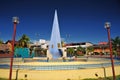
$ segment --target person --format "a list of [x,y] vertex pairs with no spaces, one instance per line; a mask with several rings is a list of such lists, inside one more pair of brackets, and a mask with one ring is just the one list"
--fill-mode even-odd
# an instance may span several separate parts
[[49,57],[47,57],[47,62],[49,62]]

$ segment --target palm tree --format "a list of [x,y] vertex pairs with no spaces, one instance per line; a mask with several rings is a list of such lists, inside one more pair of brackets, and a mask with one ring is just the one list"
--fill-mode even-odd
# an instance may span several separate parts
[[76,51],[78,56],[79,55],[83,55],[85,52],[85,48],[84,48],[80,46],[76,48],[78,49]]
[[120,37],[118,36],[113,39],[111,39],[113,48],[113,52],[117,54],[117,50],[119,49],[120,45]]
[[28,47],[28,46],[30,39],[27,35],[23,34],[19,41],[19,45],[22,47]]
[[68,48],[67,50],[67,54],[69,54],[70,58],[71,58],[74,53],[74,48]]
[[94,51],[94,48],[91,46],[86,48],[88,49],[85,51],[87,51],[87,55],[88,54]]
[[0,38],[0,44],[4,43],[3,42]]

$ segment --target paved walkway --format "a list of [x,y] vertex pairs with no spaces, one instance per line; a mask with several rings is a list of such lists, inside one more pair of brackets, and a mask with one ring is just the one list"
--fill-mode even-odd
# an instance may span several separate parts
[[[62,70],[42,71],[36,70],[38,71],[34,70],[19,70],[18,73],[18,79],[25,79],[25,75],[27,75],[27,80],[65,80],[69,79],[74,80],[80,80],[86,78],[98,78],[94,75],[97,73],[99,78],[100,77],[104,77],[104,69],[102,68],[96,68],[92,69],[88,69],[72,70]],[[8,78],[9,76],[9,70],[7,69],[0,69],[0,77],[4,78]],[[105,67],[106,76],[112,76],[112,72],[111,67],[107,67],[106,69]],[[115,69],[115,71],[116,75],[120,75],[120,66],[116,66]],[[15,79],[16,77],[16,70],[13,70],[13,74],[12,78]]]

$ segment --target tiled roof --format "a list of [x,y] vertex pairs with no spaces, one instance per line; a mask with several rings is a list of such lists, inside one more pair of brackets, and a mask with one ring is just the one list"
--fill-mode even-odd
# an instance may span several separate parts
[[0,44],[0,50],[5,50],[9,49],[9,45],[5,44]]

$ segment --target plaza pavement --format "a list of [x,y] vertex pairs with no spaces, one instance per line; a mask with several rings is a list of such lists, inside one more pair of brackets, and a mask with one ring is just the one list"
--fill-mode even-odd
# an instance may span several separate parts
[[[112,76],[112,68],[110,67],[106,67],[105,70],[106,73],[104,73],[104,69],[102,67],[100,68],[92,68],[86,69],[70,70],[26,70],[28,69],[20,70],[18,72],[18,79],[34,80],[69,80],[67,79],[76,80],[81,80],[85,78],[93,78],[104,77],[104,74],[106,74],[106,76]],[[100,64],[104,62],[97,62],[89,61],[91,62],[87,61],[89,62],[68,62],[70,63],[66,62],[36,62],[20,63],[15,63],[13,64],[24,65],[56,65],[60,64],[58,65],[63,65],[63,64],[65,65],[70,64],[68,65],[73,64],[73,65],[76,64]],[[9,76],[9,69],[0,69],[0,77],[3,78],[7,78],[8,80]],[[115,73],[116,75],[120,75],[120,66],[115,66]],[[12,78],[15,79],[16,77],[16,71],[14,68],[13,73],[13,74]],[[98,77],[95,76],[95,74],[98,74]],[[27,75],[27,77],[24,76]],[[105,60],[104,63],[106,62]]]

